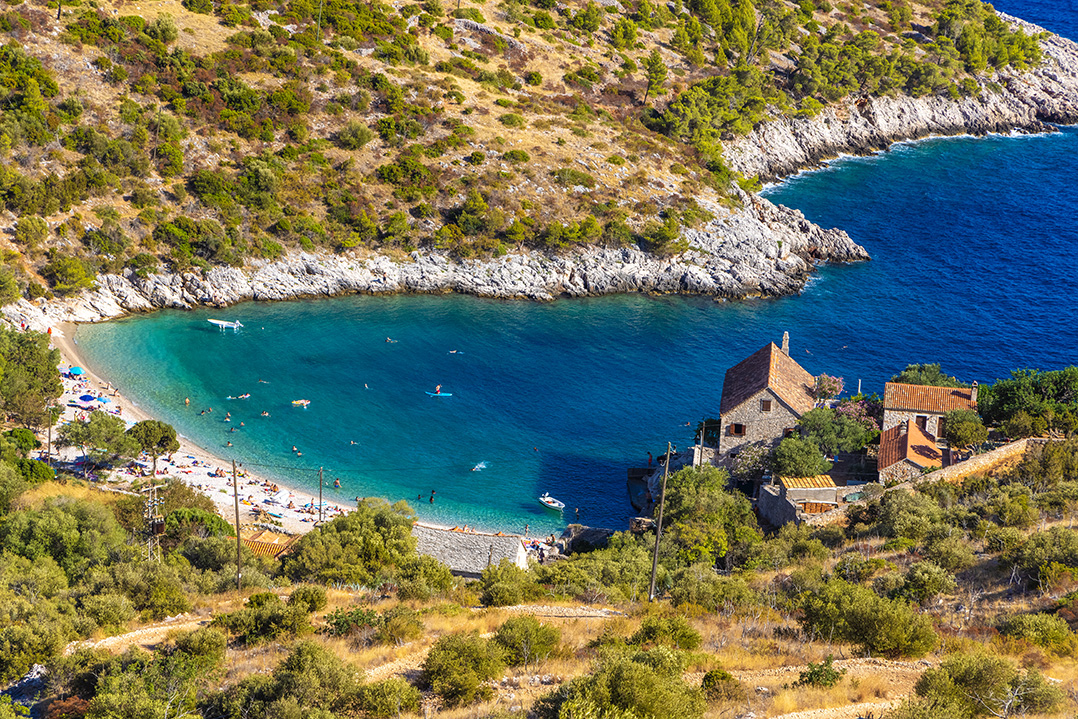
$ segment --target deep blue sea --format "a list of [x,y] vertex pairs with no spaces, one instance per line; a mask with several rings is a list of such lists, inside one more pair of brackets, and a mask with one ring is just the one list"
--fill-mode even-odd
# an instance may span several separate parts
[[[1020,367],[1054,369],[1078,362],[1078,298],[1074,276],[1078,263],[1078,197],[1078,130],[1064,127],[1058,135],[941,139],[901,145],[875,157],[844,159],[766,191],[771,200],[801,209],[815,223],[844,228],[873,255],[872,263],[822,268],[800,297],[719,303],[705,298],[612,297],[539,304],[459,297],[363,297],[236,306],[227,310],[169,311],[79,329],[77,338],[88,362],[140,404],[207,449],[297,487],[316,488],[319,466],[344,486],[329,491],[332,502],[370,495],[409,500],[423,519],[509,531],[553,531],[577,516],[587,524],[623,528],[632,513],[625,491],[625,470],[663,452],[668,440],[687,447],[697,420],[717,414],[724,371],[758,348],[791,332],[791,354],[810,372],[842,375],[849,389],[881,392],[884,380],[910,362],[941,362],[947,373],[988,382]],[[1071,3],[1001,2],[996,6],[1074,38],[1078,12]],[[541,507],[535,497],[546,490],[568,504],[564,518]],[[247,328],[239,334],[218,331],[205,321],[211,317],[241,320]],[[453,397],[428,397],[437,383]],[[299,398],[312,400],[306,411],[289,404]],[[241,432],[226,432],[237,421],[246,422]],[[224,409],[232,411],[233,424],[223,423]],[[224,399],[250,392],[250,400]]]

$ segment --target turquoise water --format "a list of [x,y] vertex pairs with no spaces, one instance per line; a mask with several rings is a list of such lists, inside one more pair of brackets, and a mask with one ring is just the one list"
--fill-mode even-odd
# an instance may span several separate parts
[[[1073,273],[1078,264],[1078,208],[1071,179],[1078,174],[1078,131],[1069,127],[1059,134],[1018,138],[949,139],[902,145],[876,157],[843,160],[767,191],[768,198],[803,210],[814,222],[844,228],[874,256],[872,263],[822,268],[801,297],[736,302],[631,296],[561,301],[546,305],[458,297],[361,297],[269,304],[250,303],[225,310],[173,311],[81,328],[76,336],[88,362],[145,408],[209,450],[297,487],[317,490],[317,470],[342,481],[342,490],[327,489],[331,502],[369,494],[410,501],[423,519],[510,531],[553,531],[575,516],[592,525],[623,528],[632,512],[625,493],[625,469],[663,452],[667,440],[687,447],[697,420],[717,414],[724,370],[788,329],[794,355],[809,372],[843,375],[848,388],[881,392],[884,380],[910,362],[936,361],[963,378],[990,381],[1017,367],[1056,368],[1076,363],[1078,312]],[[546,490],[568,504],[564,518],[541,507],[535,498]],[[205,321],[211,317],[241,320],[247,328],[239,334],[218,331]],[[1038,20],[1065,32],[1070,15]],[[428,397],[437,383],[453,397]],[[299,397],[312,400],[307,410],[290,406]],[[225,400],[249,391],[250,400]],[[242,432],[226,431],[243,420]]]

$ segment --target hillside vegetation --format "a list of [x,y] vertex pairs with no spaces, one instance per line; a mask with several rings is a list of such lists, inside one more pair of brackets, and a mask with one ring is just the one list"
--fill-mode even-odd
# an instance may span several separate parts
[[[27,456],[41,445],[31,429],[50,421],[48,406],[60,392],[54,354],[43,334],[0,332],[0,408],[15,428],[0,434],[0,684],[19,679],[38,663],[49,671],[25,700],[47,719],[132,719],[188,717],[244,719],[423,716],[550,719],[774,716],[815,708],[850,717],[869,712],[894,719],[1053,716],[1078,710],[1078,439],[1075,424],[1077,369],[1019,373],[981,388],[989,413],[1023,436],[1036,424],[1061,438],[1034,444],[1017,464],[950,484],[927,475],[908,487],[862,486],[866,501],[850,505],[832,526],[788,525],[775,532],[760,526],[745,493],[731,489],[728,473],[715,467],[686,468],[669,476],[658,559],[655,603],[648,600],[655,532],[616,532],[606,546],[522,569],[506,562],[488,567],[477,581],[464,581],[435,559],[417,554],[411,507],[372,498],[298,539],[281,559],[255,555],[244,544],[237,559],[235,528],[216,513],[211,500],[172,478],[159,489],[160,558],[148,555],[144,494],[104,491]],[[174,449],[173,428],[151,420],[110,430],[95,412],[89,421],[61,427],[58,444],[78,444],[100,468]],[[818,453],[836,439],[871,442],[874,398],[860,398],[827,415],[806,414],[801,427],[807,451]],[[908,381],[958,383],[934,365],[911,365],[897,377]],[[0,696],[0,719],[12,719],[22,711]]]
[[98,272],[192,270],[279,256],[294,248],[332,252],[402,254],[422,246],[464,257],[487,257],[525,248],[556,253],[591,244],[636,245],[659,254],[686,249],[678,230],[704,221],[730,199],[731,182],[753,189],[755,178],[736,178],[722,163],[721,141],[773,116],[814,114],[828,103],[885,94],[970,96],[991,90],[993,69],[1038,62],[1038,41],[1010,28],[978,0],[852,2],[761,0],[590,1],[368,3],[337,0],[156,2],[151,10],[120,0],[24,1],[0,13],[0,83],[4,97],[0,114],[0,202],[12,215],[0,279],[0,300],[79,292]]

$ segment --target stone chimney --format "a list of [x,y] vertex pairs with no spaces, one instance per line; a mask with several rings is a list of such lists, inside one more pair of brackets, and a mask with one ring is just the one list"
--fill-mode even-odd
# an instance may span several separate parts
[[900,430],[899,433],[899,437],[907,434],[909,430],[909,427],[914,420],[907,420],[907,421],[899,425]]
[[972,383],[970,395],[971,395],[971,402],[976,405],[978,398],[978,385],[977,381],[973,381]]
[[789,332],[785,331],[783,335],[781,349],[785,354],[789,355]]

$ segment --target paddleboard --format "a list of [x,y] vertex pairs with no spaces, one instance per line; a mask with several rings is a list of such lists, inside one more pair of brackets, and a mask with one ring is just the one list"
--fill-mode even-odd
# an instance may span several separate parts
[[427,391],[426,394],[432,397],[451,397],[453,393],[438,393]]

